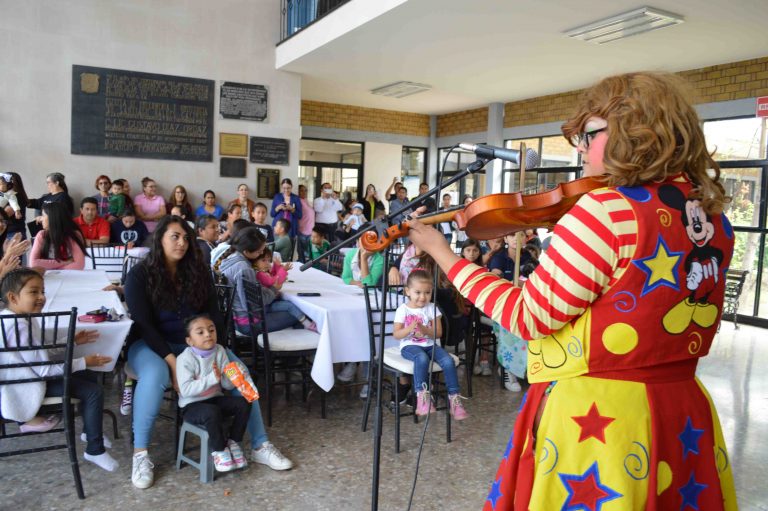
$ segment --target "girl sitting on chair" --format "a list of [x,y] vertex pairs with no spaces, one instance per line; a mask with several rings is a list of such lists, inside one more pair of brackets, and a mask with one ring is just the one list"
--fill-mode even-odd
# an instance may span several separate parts
[[[110,357],[95,354],[73,359],[72,366],[73,375],[71,385],[71,395],[80,401],[84,427],[83,439],[87,442],[84,458],[103,469],[111,472],[116,470],[120,464],[105,450],[112,445],[102,434],[103,394],[101,386],[82,372],[89,367],[101,366],[111,361]],[[22,422],[20,429],[21,433],[46,432],[57,426],[60,421],[58,416],[36,416],[45,396],[62,396],[64,383],[62,378],[45,382],[34,382],[0,387],[1,416],[6,419]],[[9,272],[0,283],[0,295],[7,305],[0,315],[41,313],[46,302],[43,278],[35,271],[25,267]],[[7,347],[18,347],[41,344],[44,339],[38,323],[22,318],[15,319],[5,318],[1,321]],[[63,376],[63,365],[42,365],[35,367],[28,367],[2,370],[2,379],[20,379],[40,377]],[[24,364],[49,361],[47,349],[0,353],[0,364]],[[75,336],[74,343],[79,344],[93,343],[99,334],[93,330],[80,330]]]

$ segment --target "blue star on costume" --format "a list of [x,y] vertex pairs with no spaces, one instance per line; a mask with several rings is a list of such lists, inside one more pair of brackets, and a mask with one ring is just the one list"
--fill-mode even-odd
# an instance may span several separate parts
[[647,202],[651,199],[651,195],[649,191],[643,187],[640,186],[636,187],[623,187],[618,187],[618,191],[619,191],[627,197],[638,202],[642,203]]
[[684,252],[671,252],[666,243],[661,236],[659,236],[654,253],[650,256],[633,261],[633,264],[646,273],[646,279],[641,293],[641,297],[661,286],[665,286],[673,289],[679,292],[679,267]]
[[513,447],[513,441],[514,435],[513,433],[510,437],[504,453],[503,460],[507,460],[511,451]]
[[601,483],[597,461],[595,461],[583,475],[558,473],[560,479],[568,493],[566,500],[560,511],[599,511],[606,502],[622,497],[623,495],[609,487]]
[[492,486],[491,490],[486,500],[492,501],[491,502],[493,509],[495,509],[496,504],[499,498],[503,497],[500,489],[502,477],[498,477],[500,478],[494,482]]
[[699,483],[695,481],[694,473],[692,472],[687,483],[678,490],[682,497],[683,501],[681,505],[680,511],[682,511],[689,506],[694,510],[698,510],[698,497],[701,492],[709,486],[707,484]]
[[704,432],[704,429],[697,429],[692,426],[692,422],[690,417],[688,417],[684,430],[678,435],[678,437],[682,444],[683,448],[683,459],[685,460],[689,451],[695,454],[699,454],[699,448],[698,444],[700,438]]

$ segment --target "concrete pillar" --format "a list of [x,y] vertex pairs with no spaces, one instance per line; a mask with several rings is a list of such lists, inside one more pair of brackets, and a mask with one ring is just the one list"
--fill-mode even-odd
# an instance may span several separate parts
[[429,144],[427,152],[428,157],[427,170],[427,174],[425,180],[431,186],[436,183],[436,179],[439,155],[436,141],[437,137],[437,115],[430,115],[430,129]]
[[[491,103],[488,107],[488,122],[486,144],[498,147],[504,147],[503,131],[504,125],[504,103]],[[502,173],[503,161],[499,159],[494,159],[485,168],[486,175],[485,184],[485,194],[500,193],[502,190]]]

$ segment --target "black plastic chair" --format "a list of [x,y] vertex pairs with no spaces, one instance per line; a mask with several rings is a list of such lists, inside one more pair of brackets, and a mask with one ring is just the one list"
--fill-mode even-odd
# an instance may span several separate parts
[[226,339],[226,346],[230,349],[234,349],[234,334],[232,310],[235,289],[233,285],[223,283],[219,284],[215,284],[215,288],[217,296],[220,311],[222,314],[226,323],[225,327]]
[[722,316],[731,315],[736,330],[739,330],[738,319],[738,310],[740,298],[749,270],[737,270],[729,269],[726,274],[725,290]]
[[[289,398],[291,385],[301,384],[303,400],[307,402],[309,387],[313,383],[311,377],[312,359],[316,353],[320,334],[304,329],[285,329],[268,333],[266,312],[260,284],[247,281],[243,281],[244,290],[249,309],[248,314],[251,342],[254,350],[263,353],[265,381],[263,393],[267,406],[267,425],[271,427],[274,389],[278,386],[286,386],[286,399]],[[326,417],[326,392],[320,388],[321,410],[322,419]],[[296,372],[301,373],[301,379],[294,379],[290,376]],[[284,373],[284,378],[278,382],[274,376]]]
[[103,270],[110,274],[117,276],[118,274],[122,276],[124,261],[126,254],[126,246],[122,244],[94,244],[87,250],[91,257],[93,270]]
[[[386,311],[382,305],[383,293],[379,288],[365,286],[365,297],[368,320],[370,353],[368,383],[369,392],[364,404],[362,430],[366,432],[372,399],[375,394],[377,368],[379,357],[377,350],[382,323],[385,335],[385,344],[398,344],[384,350],[383,357],[383,370],[393,378],[391,383],[383,382],[382,389],[391,391],[394,396],[392,407],[395,417],[395,452],[400,453],[400,417],[413,416],[414,422],[419,422],[414,409],[410,411],[403,411],[400,404],[401,398],[397,384],[401,376],[412,376],[413,363],[400,356],[399,342],[393,337],[395,312],[400,305],[406,302],[407,298],[402,293],[404,286],[389,286],[386,298]],[[451,443],[451,419],[447,393],[440,381],[439,376],[443,371],[435,361],[432,365],[432,393],[435,397],[437,411],[446,410],[446,441]],[[451,355],[457,366],[459,361],[455,355]],[[439,402],[440,398],[444,399],[445,404],[441,406]]]
[[[77,309],[73,308],[68,312],[57,312],[17,315],[0,315],[2,342],[0,352],[9,363],[0,363],[0,386],[28,385],[40,382],[63,380],[63,395],[59,398],[45,398],[42,405],[47,411],[60,410],[63,415],[63,427],[58,427],[43,433],[8,433],[6,425],[13,422],[6,419],[0,419],[0,440],[58,433],[64,432],[65,443],[41,447],[29,448],[0,452],[0,458],[67,448],[77,494],[80,499],[85,499],[75,445],[74,403],[71,397],[72,363]],[[30,333],[29,325],[33,322],[39,322],[41,339],[28,338],[19,342],[21,324],[26,323],[25,328]],[[58,376],[37,376],[36,370],[60,366],[62,374]],[[39,361],[27,362],[24,356],[36,352],[45,351],[49,361]],[[7,370],[26,370],[27,375],[23,377],[6,378]],[[12,334],[14,346],[9,346],[9,334]],[[59,325],[68,322],[66,330]]]
[[328,256],[327,259],[326,272],[334,276],[339,277],[343,274],[344,254],[337,252]]
[[139,263],[143,259],[138,257],[128,255],[124,258],[122,262],[121,277],[121,285],[125,284],[127,276],[131,269]]

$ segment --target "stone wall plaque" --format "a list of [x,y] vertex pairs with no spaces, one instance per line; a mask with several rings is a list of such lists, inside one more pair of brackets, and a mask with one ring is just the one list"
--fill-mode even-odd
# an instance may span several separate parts
[[222,118],[263,122],[267,120],[268,112],[268,88],[262,85],[255,85],[230,82],[222,82],[220,86],[220,95],[219,112]]
[[262,163],[282,165],[289,165],[289,139],[284,139],[261,137],[250,137],[250,162],[255,163]]
[[280,169],[257,168],[257,197],[262,198],[268,198],[272,199],[280,190]]
[[220,160],[220,177],[233,177],[242,178],[246,177],[247,160],[243,158],[234,158],[222,157]]
[[213,153],[214,81],[184,77],[84,66],[72,65],[72,82],[71,154],[196,161],[212,161]]

